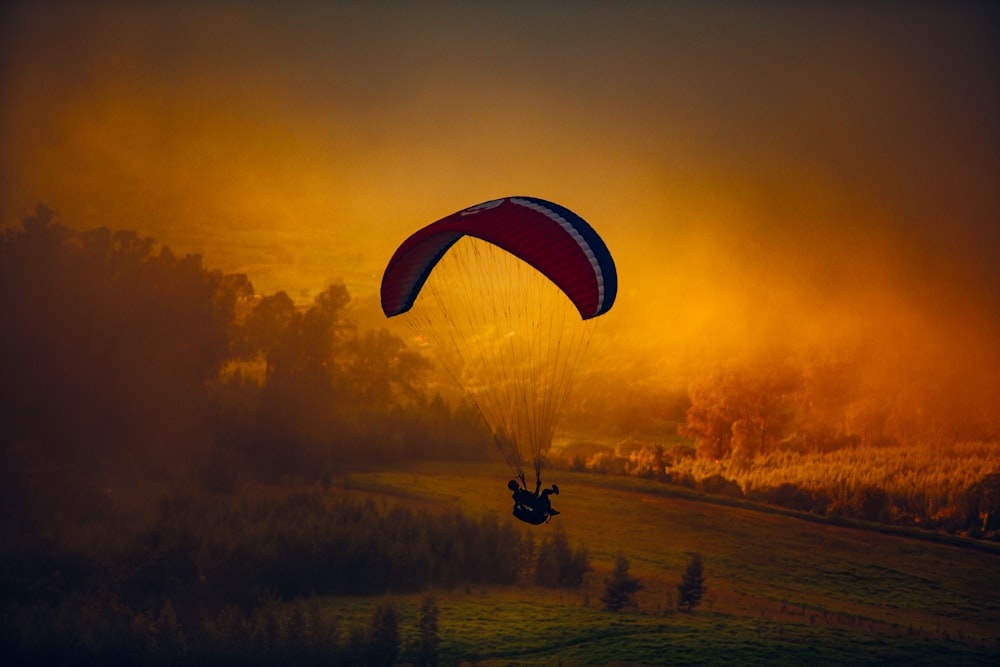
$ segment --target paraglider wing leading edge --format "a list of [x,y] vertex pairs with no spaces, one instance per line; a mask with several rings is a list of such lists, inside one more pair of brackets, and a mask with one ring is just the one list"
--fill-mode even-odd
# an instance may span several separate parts
[[588,223],[568,209],[543,199],[528,197],[511,197],[482,203],[452,214],[415,232],[395,252],[384,273],[381,288],[382,308],[388,318],[409,311],[435,265],[461,237],[468,235],[493,244],[522,259],[547,277],[568,296],[584,320],[598,316],[612,308],[617,292],[617,276],[614,262],[604,242]]

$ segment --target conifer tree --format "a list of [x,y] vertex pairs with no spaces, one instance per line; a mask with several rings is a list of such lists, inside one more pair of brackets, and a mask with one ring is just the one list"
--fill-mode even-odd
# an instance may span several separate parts
[[397,609],[392,599],[386,598],[375,610],[368,627],[366,652],[367,664],[373,667],[388,667],[395,662],[399,654],[400,646],[399,617]]
[[703,567],[700,554],[695,554],[689,563],[682,577],[681,583],[677,586],[679,597],[677,606],[680,611],[691,611],[700,604],[702,598],[707,588],[704,584]]
[[605,592],[601,599],[606,610],[613,611],[619,611],[626,607],[633,607],[637,604],[634,598],[634,594],[641,589],[642,585],[637,578],[629,577],[629,562],[624,555],[618,554],[615,565],[611,576],[605,580]]
[[422,667],[436,667],[439,663],[439,647],[438,624],[439,612],[434,594],[429,593],[424,597],[419,614],[419,634],[414,651],[415,655],[415,664]]

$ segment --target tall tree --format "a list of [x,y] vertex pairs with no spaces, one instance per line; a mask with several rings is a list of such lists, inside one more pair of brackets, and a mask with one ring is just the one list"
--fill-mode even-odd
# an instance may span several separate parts
[[700,604],[702,598],[707,588],[704,584],[703,566],[700,554],[695,554],[689,563],[682,577],[681,583],[676,586],[679,594],[677,607],[683,611],[691,611]]
[[400,646],[399,619],[398,611],[394,602],[389,598],[380,603],[373,613],[366,636],[366,644],[367,664],[371,667],[390,667],[396,660],[399,654]]
[[611,611],[618,611],[627,607],[635,607],[637,604],[634,597],[635,593],[642,589],[642,585],[638,579],[629,576],[629,562],[624,555],[618,554],[612,574],[605,581],[605,591],[601,599],[605,609]]
[[415,664],[419,667],[436,667],[439,663],[439,645],[438,626],[439,612],[435,596],[431,593],[427,593],[424,597],[419,611],[418,626],[418,636],[414,650]]
[[731,455],[746,460],[775,448],[776,444],[792,432],[795,407],[801,383],[801,373],[786,360],[770,355],[764,355],[760,358],[726,365],[694,379],[689,386],[690,405],[686,415],[686,421],[678,429],[682,435],[696,439],[699,457],[711,459],[720,459]]
[[578,587],[582,584],[584,576],[590,569],[588,551],[582,547],[574,551],[570,546],[566,534],[558,525],[552,536],[544,538],[538,548],[535,572],[535,582],[541,586],[572,588]]
[[143,464],[159,472],[180,467],[206,431],[207,384],[228,360],[236,299],[249,282],[228,280],[222,273],[205,269],[198,255],[179,256],[134,232],[101,228],[79,233],[55,223],[52,211],[41,206],[35,214],[24,219],[21,230],[5,231],[0,241],[0,368],[0,450],[15,444],[19,461],[0,465],[9,470],[27,465],[52,471],[60,466],[82,478],[90,472]]

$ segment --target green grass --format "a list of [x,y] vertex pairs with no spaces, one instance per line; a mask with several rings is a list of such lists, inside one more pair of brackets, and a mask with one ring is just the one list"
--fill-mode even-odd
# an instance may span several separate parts
[[[782,514],[698,500],[697,494],[652,483],[559,471],[545,482],[558,482],[562,492],[554,504],[563,513],[556,519],[572,543],[588,546],[594,571],[580,591],[552,591],[528,585],[438,593],[445,664],[465,661],[490,665],[720,664],[1000,664],[1000,555],[852,527],[826,525]],[[353,474],[346,485],[352,493],[374,496],[385,503],[462,508],[467,514],[510,512],[503,467],[447,464],[422,464],[402,470],[377,469]],[[604,578],[619,551],[631,560],[631,572],[644,583],[636,610],[614,615],[598,608]],[[694,552],[702,553],[708,593],[702,606],[693,614],[667,613],[683,569]],[[379,600],[329,600],[345,621],[362,619]],[[405,622],[415,623],[420,596],[398,598]],[[554,529],[555,523],[533,529],[537,540]]]

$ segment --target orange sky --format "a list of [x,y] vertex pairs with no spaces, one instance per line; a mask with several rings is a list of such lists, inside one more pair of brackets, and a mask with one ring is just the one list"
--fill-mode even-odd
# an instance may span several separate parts
[[995,389],[1000,321],[1000,75],[1000,18],[985,4],[756,3],[432,3],[87,3],[25,2],[0,9],[0,222],[9,227],[42,200],[69,226],[136,229],[181,252],[202,252],[209,266],[248,273],[259,292],[285,291],[305,303],[330,280],[343,280],[359,303],[375,298],[382,268],[397,244],[417,227],[479,201],[517,193],[552,199],[583,215],[601,232],[619,264],[620,296],[600,334],[625,342],[638,361],[666,371],[698,359],[777,341],[863,342],[913,364],[970,375],[971,385]]

